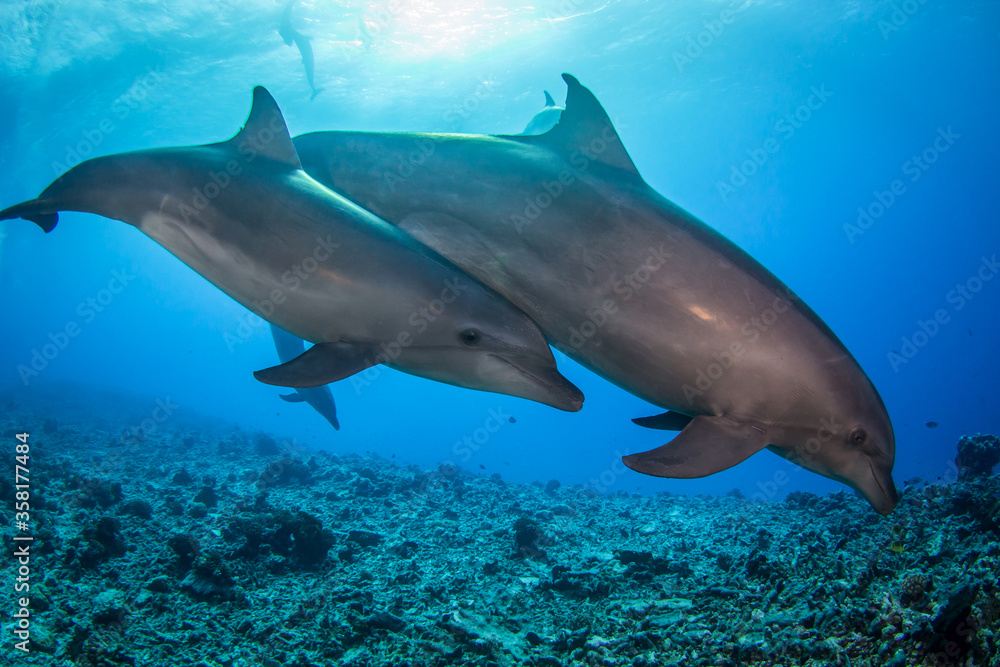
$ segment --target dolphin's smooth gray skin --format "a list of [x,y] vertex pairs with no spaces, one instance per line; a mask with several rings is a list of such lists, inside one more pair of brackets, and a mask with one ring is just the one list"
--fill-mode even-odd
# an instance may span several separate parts
[[806,468],[855,487],[882,515],[894,509],[898,497],[891,475],[896,450],[892,426],[881,398],[855,359],[818,316],[773,275],[734,244],[653,190],[640,176],[599,101],[572,76],[563,75],[568,85],[567,105],[557,126],[540,137],[401,133],[319,132],[296,137],[295,143],[305,169],[316,178],[441,253],[523,309],[564,353],[635,395],[675,413],[651,420],[653,426],[683,429],[677,437],[658,449],[625,457],[625,463],[637,471],[662,477],[695,478],[727,469],[766,447]]
[[148,150],[91,159],[76,166],[50,185],[38,198],[0,211],[0,219],[27,218],[50,232],[62,210],[90,212],[134,225],[244,306],[288,332],[316,344],[293,361],[254,374],[266,384],[310,388],[339,380],[379,363],[445,383],[528,398],[568,411],[582,408],[583,394],[558,372],[553,355],[538,327],[521,311],[409,236],[319,184],[303,171],[277,105],[267,91],[258,86],[246,126],[231,140],[209,145]]
[[528,123],[522,133],[524,135],[536,135],[545,133],[554,127],[558,123],[564,108],[557,105],[548,91],[543,91],[545,96],[545,105]]
[[[332,425],[335,430],[339,430],[340,426],[337,416],[336,406],[330,388],[325,386],[310,388],[300,388],[296,393],[280,395],[282,399],[288,402],[305,402],[310,405]],[[545,106],[529,122],[523,134],[540,134],[546,132],[557,124],[564,108],[557,106],[549,92],[544,90]],[[270,324],[272,335],[280,360],[285,363],[301,355],[305,350],[304,341],[272,324]],[[284,25],[290,30],[290,2],[286,8]],[[286,38],[286,44],[291,45],[291,37]],[[638,423],[642,420],[632,420]]]
[[[310,405],[332,425],[336,431],[340,428],[336,407],[330,388],[325,386],[299,389],[295,393],[280,395],[282,399],[288,402],[305,402]],[[558,123],[563,107],[557,106],[549,92],[544,90],[545,106],[529,122],[523,134],[540,134],[546,132]],[[272,324],[270,324],[272,335],[280,360],[285,363],[301,355],[305,350],[304,341]],[[290,31],[290,2],[286,8],[284,26],[287,25]],[[291,37],[287,37],[286,44],[291,45]],[[639,419],[633,421],[640,423]]]
[[303,35],[293,28],[291,19],[292,9],[297,0],[289,0],[282,13],[279,29],[279,34],[287,46],[296,45],[300,53],[304,67],[307,81],[312,91],[310,100],[314,99],[323,89],[317,89],[314,82],[314,55],[309,38]]
[[[320,387],[299,388],[295,393],[280,395],[283,400],[292,403],[305,402],[309,405],[328,421],[335,430],[340,430],[340,425],[337,415],[336,405],[330,388],[325,385]],[[271,331],[278,357],[282,363],[290,362],[304,353],[305,349],[304,341],[271,323]]]

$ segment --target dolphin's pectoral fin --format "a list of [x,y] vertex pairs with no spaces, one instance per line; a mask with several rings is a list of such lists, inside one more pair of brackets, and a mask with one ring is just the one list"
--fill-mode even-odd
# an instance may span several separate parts
[[254,372],[255,378],[266,384],[278,386],[301,388],[316,387],[341,380],[380,363],[376,348],[370,345],[338,342],[316,344],[294,359],[283,364]]
[[692,421],[692,417],[678,412],[668,411],[667,412],[657,415],[632,419],[633,423],[641,427],[660,430],[679,431],[683,429]]
[[694,418],[674,440],[656,449],[623,457],[623,462],[630,468],[638,472],[654,476],[673,478],[697,478],[707,476],[729,468],[743,461],[768,445],[766,432],[753,426],[736,422],[724,417],[704,416]]
[[306,401],[301,395],[297,393],[291,394],[283,394],[278,396],[285,401],[291,403],[298,403]]
[[58,213],[37,213],[35,214],[27,214],[21,217],[38,225],[46,234],[54,229],[58,221]]
[[336,408],[331,399],[331,402],[329,408],[324,410],[319,410],[320,414],[328,421],[335,430],[340,430],[340,424],[336,414]]

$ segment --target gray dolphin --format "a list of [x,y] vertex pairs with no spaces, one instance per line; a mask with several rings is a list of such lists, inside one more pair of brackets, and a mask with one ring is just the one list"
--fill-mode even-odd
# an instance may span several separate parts
[[[310,405],[332,425],[335,430],[339,430],[340,426],[332,393],[328,386],[312,388],[302,388],[291,394],[279,395],[286,402],[305,402]],[[527,135],[544,133],[556,125],[564,108],[557,106],[549,92],[544,90],[545,106],[528,123],[523,133]],[[271,324],[272,337],[280,359],[283,363],[290,361],[303,353],[305,349],[303,340]],[[292,3],[285,10],[288,17],[288,26],[290,29],[290,8]],[[290,45],[289,37],[285,42]],[[638,423],[642,420],[632,420]]]
[[[329,387],[325,385],[311,388],[299,388],[295,393],[280,395],[283,400],[292,403],[305,402],[309,405],[328,421],[335,430],[340,430],[340,425],[337,416],[336,405]],[[288,363],[304,353],[305,349],[304,341],[272,324],[270,326],[277,353],[281,362]]]
[[599,101],[572,76],[562,75],[568,86],[566,107],[557,126],[540,137],[401,133],[317,132],[294,139],[304,167],[314,177],[428,245],[521,307],[565,354],[633,394],[671,411],[651,424],[680,430],[680,434],[660,448],[623,459],[634,470],[657,476],[683,478],[702,477],[733,466],[766,447],[801,466],[854,487],[883,515],[893,510],[898,497],[891,475],[895,449],[893,430],[883,402],[858,363],[822,320],[770,272],[730,241],[650,188],[641,178]]
[[558,123],[564,108],[557,105],[548,91],[543,91],[545,96],[545,105],[528,123],[522,133],[524,135],[536,135],[545,133],[554,127]]
[[94,213],[132,224],[250,310],[314,346],[292,361],[254,374],[266,384],[309,388],[339,380],[379,363],[445,383],[528,398],[565,410],[579,410],[583,394],[557,371],[553,356],[539,328],[520,310],[402,232],[319,184],[303,172],[279,109],[267,91],[258,86],[247,124],[232,140],[201,146],[147,150],[92,159],[77,165],[50,185],[38,198],[0,211],[0,219],[25,218],[49,231],[56,225],[59,210]]
[[324,89],[315,87],[314,78],[314,55],[309,38],[303,35],[293,28],[291,20],[292,9],[297,0],[289,0],[282,13],[278,31],[284,42],[288,46],[295,44],[299,51],[302,59],[308,84],[313,92],[309,100],[314,99]]
[[[279,395],[286,402],[305,402],[310,405],[332,425],[335,430],[339,430],[340,426],[332,393],[328,386],[312,388],[302,388],[291,394]],[[549,92],[544,90],[545,106],[528,123],[523,134],[540,134],[546,132],[557,124],[564,108],[557,106]],[[303,340],[271,324],[272,337],[280,359],[283,363],[290,361],[303,353],[305,349]],[[287,25],[290,30],[290,9],[292,2],[286,7]],[[285,42],[290,45],[290,38]]]

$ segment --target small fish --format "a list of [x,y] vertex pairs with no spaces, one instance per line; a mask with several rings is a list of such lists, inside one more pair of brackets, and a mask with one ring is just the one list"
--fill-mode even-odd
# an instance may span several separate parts
[[484,470],[485,470],[485,465],[481,464],[479,464],[479,467]]
[[933,421],[927,421],[925,425],[926,427],[931,429],[935,428],[939,425],[937,422]]
[[970,327],[968,330],[969,337],[973,335],[973,333]]
[[900,541],[893,541],[890,547],[892,551],[898,553],[902,553],[905,549],[905,544]]
[[513,416],[509,417],[509,423],[512,423],[510,424],[516,423],[516,420]]

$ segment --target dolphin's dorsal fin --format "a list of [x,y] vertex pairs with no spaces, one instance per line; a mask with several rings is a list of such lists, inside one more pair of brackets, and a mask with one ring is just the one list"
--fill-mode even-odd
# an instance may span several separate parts
[[227,143],[244,155],[262,156],[297,169],[302,169],[301,164],[279,107],[268,91],[263,86],[256,86],[253,92],[253,101],[251,111],[243,128]]
[[636,168],[623,145],[609,117],[595,96],[572,75],[564,73],[562,76],[568,86],[565,110],[561,114],[558,124],[546,133],[536,138],[538,142],[546,144],[555,150],[561,150],[570,154],[579,152],[596,161],[626,170],[638,175]]
[[551,107],[555,106],[555,102],[548,90],[544,91],[545,101],[545,107]]

